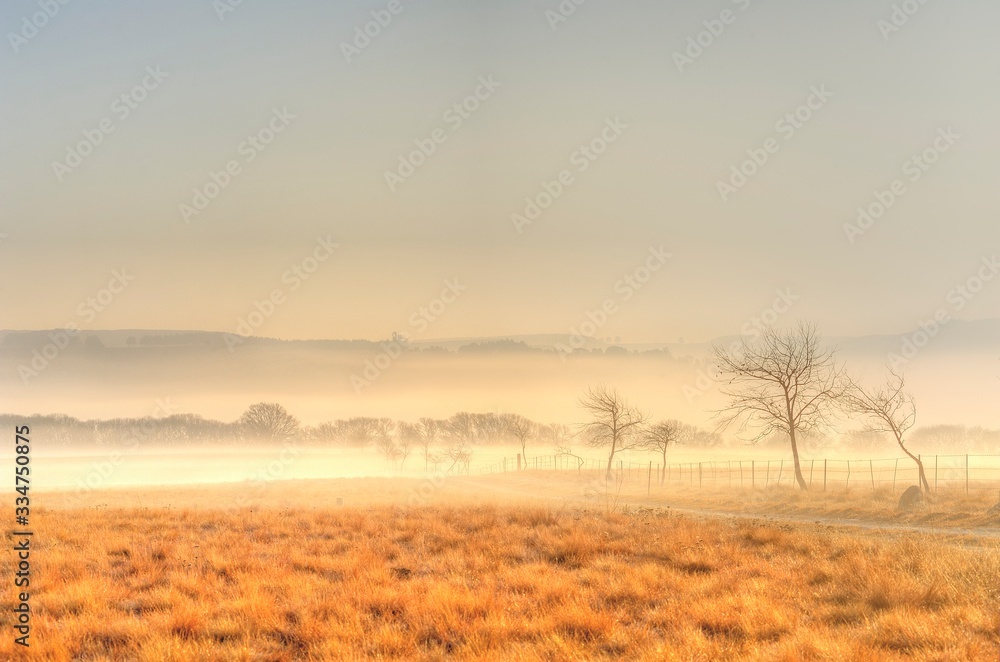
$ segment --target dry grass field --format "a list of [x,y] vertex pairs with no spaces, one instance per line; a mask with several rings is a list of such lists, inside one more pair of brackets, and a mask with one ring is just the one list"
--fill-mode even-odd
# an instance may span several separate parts
[[[929,535],[907,532],[890,537],[815,526],[681,516],[649,508],[619,510],[448,498],[413,507],[374,502],[336,507],[307,497],[283,504],[285,489],[251,506],[216,506],[237,488],[220,488],[209,502],[204,490],[116,494],[108,505],[68,508],[57,499],[35,514],[32,659],[61,660],[611,660],[997,660],[1000,649],[1000,546],[989,540],[965,547]],[[0,658],[21,659],[10,629],[11,590],[4,593]],[[12,554],[3,554],[0,571],[11,577]],[[138,497],[143,507],[122,504]],[[397,487],[390,501],[407,492]]]

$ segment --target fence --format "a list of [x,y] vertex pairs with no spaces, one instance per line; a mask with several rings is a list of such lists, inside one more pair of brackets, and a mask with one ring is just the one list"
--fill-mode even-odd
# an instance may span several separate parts
[[[793,461],[789,459],[774,460],[752,459],[748,460],[715,460],[699,462],[670,463],[615,461],[612,467],[623,480],[701,487],[755,488],[776,485],[796,486]],[[881,487],[897,487],[918,484],[917,464],[907,457],[874,459],[808,459],[799,461],[804,482],[812,489],[870,488],[874,491]],[[1000,489],[1000,455],[930,455],[922,458],[926,478],[932,491],[957,490]],[[526,458],[507,458],[480,469],[479,474],[493,474],[529,470],[547,470],[606,473],[607,461],[564,455],[546,455]]]

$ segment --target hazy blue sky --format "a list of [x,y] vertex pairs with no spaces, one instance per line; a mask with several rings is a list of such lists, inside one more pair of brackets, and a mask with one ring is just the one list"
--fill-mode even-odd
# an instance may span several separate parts
[[[997,252],[1000,160],[997,24],[1000,6],[985,0],[927,2],[890,34],[878,21],[891,21],[894,1],[588,2],[552,28],[558,0],[483,1],[401,0],[402,11],[348,63],[341,45],[390,2],[246,1],[221,18],[212,0],[179,0],[168,3],[68,2],[34,34],[24,23],[41,10],[38,2],[11,0],[0,8],[6,42],[0,48],[0,220],[3,328],[49,328],[73,321],[85,328],[179,328],[230,331],[276,288],[285,296],[254,333],[282,337],[386,337],[395,329],[418,338],[568,332],[609,298],[617,310],[597,333],[630,341],[701,339],[732,333],[771,305],[779,288],[800,297],[783,318],[813,318],[830,335],[903,332],[942,308],[966,320],[1000,314],[1000,282],[988,282],[959,309],[952,291]],[[851,244],[843,228],[897,179],[905,189],[881,219]],[[511,218],[565,169],[574,181],[536,221],[517,232]],[[384,174],[438,128],[448,138],[392,193]],[[779,150],[725,202],[716,184],[770,139]],[[206,209],[185,224],[180,209],[233,159],[242,170]],[[583,172],[573,151],[595,138],[613,117],[628,127]],[[53,164],[103,123],[115,126],[76,168],[57,177]],[[282,277],[328,236],[340,246],[307,281]],[[615,284],[661,246],[672,255],[639,291]],[[426,327],[410,319],[442,293],[448,278],[468,288]],[[108,285],[115,268],[135,277],[95,316],[79,308]],[[501,84],[460,125],[448,111],[490,77]],[[268,125],[276,108],[295,116],[263,151],[239,145]],[[815,88],[833,93],[793,132],[777,122],[807,101]],[[927,170],[903,165],[950,129],[954,135]],[[706,29],[721,32],[680,72],[674,56]],[[126,116],[119,100],[145,79],[148,88]],[[730,24],[710,23],[728,9]]]

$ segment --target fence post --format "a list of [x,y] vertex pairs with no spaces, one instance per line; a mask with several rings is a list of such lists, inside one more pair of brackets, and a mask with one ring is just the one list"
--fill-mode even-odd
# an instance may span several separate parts
[[765,487],[769,487],[769,478],[770,464],[770,460],[767,461],[766,470]]
[[[893,487],[892,485],[893,492],[895,491],[896,481],[898,469],[898,459],[897,457],[895,461],[893,481]],[[918,462],[919,460],[919,454],[918,456]],[[919,481],[919,476],[918,478],[918,483]],[[919,468],[918,466],[918,470],[919,472]]]
[[824,459],[823,468],[823,489],[825,493],[827,486],[827,459]]
[[699,489],[703,488],[702,487],[702,463],[700,462],[698,463],[699,473]]
[[969,456],[970,455],[966,454],[965,459],[965,474],[966,494],[969,495]]
[[780,480],[783,473],[783,459],[782,459],[779,464],[779,473],[776,481],[776,485],[780,486]]
[[870,468],[870,473],[873,491],[873,493],[876,491],[874,478],[873,465],[873,460],[871,459],[869,460]]
[[810,489],[813,483],[813,475],[814,471],[815,459],[811,459],[810,472],[809,485]]
[[846,489],[849,489],[849,482],[851,474],[851,464],[850,460],[847,460],[847,472]]

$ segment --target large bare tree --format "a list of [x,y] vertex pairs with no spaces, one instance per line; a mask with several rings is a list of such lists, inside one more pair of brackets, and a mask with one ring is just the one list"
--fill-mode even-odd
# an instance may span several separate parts
[[837,362],[835,349],[824,347],[815,325],[801,321],[794,330],[781,331],[771,326],[764,327],[756,339],[742,338],[736,346],[729,348],[714,346],[713,351],[720,372],[721,392],[731,400],[728,406],[717,412],[722,428],[737,422],[740,433],[751,427],[758,431],[753,441],[758,441],[776,432],[787,434],[792,452],[795,478],[800,488],[808,489],[800,468],[798,436],[825,426],[831,406],[844,395],[848,385]]
[[603,385],[591,388],[579,401],[580,406],[590,415],[591,421],[581,424],[580,435],[584,441],[593,447],[607,447],[609,452],[606,478],[610,480],[614,457],[618,452],[639,447],[642,441],[642,430],[647,417],[635,407],[631,406],[617,390]]
[[[662,465],[665,469],[668,449],[680,443],[685,426],[677,420],[659,421],[644,430],[641,445],[646,450],[653,451],[661,454],[662,460]],[[662,485],[666,471],[660,471],[660,482]]]
[[877,387],[865,388],[853,379],[844,399],[846,411],[866,416],[868,420],[868,429],[873,432],[890,433],[902,451],[915,462],[918,468],[919,483],[924,492],[930,491],[921,459],[910,451],[906,446],[905,435],[914,425],[916,420],[916,404],[912,393],[906,390],[904,376],[890,367],[885,383]]

